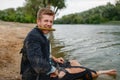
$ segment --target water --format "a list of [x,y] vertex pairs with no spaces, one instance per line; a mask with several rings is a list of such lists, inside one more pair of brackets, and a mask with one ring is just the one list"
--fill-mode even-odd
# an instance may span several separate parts
[[110,76],[104,75],[99,76],[97,79],[98,80],[120,80],[120,26],[116,25],[54,25],[54,28],[57,30],[53,33],[52,44],[53,52],[52,50],[53,55],[57,56],[57,57],[61,56],[65,58],[66,59],[76,59],[83,65],[92,69],[97,70],[113,69],[113,68],[117,69],[118,73],[117,77],[115,78]]

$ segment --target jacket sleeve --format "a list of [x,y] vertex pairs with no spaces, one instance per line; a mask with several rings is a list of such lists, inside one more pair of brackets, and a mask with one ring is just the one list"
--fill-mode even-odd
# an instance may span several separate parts
[[36,71],[35,72],[39,74],[40,73],[47,73],[51,70],[51,66],[49,61],[45,58],[44,59],[43,54],[41,50],[40,42],[39,41],[35,41],[33,40],[31,41],[27,41],[25,44],[26,48],[27,56],[32,68]]

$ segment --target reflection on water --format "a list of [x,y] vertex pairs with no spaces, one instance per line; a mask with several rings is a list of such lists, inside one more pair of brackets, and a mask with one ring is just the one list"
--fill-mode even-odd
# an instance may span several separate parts
[[118,35],[119,37],[120,33],[120,32],[100,32],[97,34],[109,34],[107,35],[111,34],[114,35]]
[[53,55],[57,56],[58,57],[62,56],[63,57],[66,59],[77,59],[81,64],[86,66],[92,69],[99,70],[109,69],[113,68],[117,69],[118,73],[117,77],[116,79],[112,77],[104,75],[100,76],[97,80],[119,80],[120,78],[120,26],[106,25],[56,25],[53,27],[57,29],[56,30],[53,34],[53,38],[51,39],[52,45],[52,51]]

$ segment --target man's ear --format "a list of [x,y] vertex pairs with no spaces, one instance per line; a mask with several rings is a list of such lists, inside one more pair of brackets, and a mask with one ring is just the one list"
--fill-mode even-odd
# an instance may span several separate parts
[[40,26],[40,19],[37,19],[36,21],[38,26],[39,24]]
[[38,24],[39,20],[39,19],[37,19],[36,21]]

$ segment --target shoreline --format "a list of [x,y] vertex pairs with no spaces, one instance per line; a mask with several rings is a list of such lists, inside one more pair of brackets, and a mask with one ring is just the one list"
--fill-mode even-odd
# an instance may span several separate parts
[[21,54],[19,54],[19,52],[22,47],[23,41],[28,32],[30,31],[32,27],[34,27],[35,24],[27,24],[12,22],[8,22],[0,21],[0,47],[1,45],[0,50],[0,80],[20,80],[20,66]]

